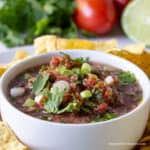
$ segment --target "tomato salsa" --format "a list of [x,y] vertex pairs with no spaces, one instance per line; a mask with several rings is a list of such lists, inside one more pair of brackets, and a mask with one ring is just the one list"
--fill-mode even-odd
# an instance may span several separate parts
[[140,86],[135,76],[132,72],[119,69],[97,62],[90,61],[89,58],[84,58],[80,57],[73,60],[68,54],[62,53],[60,55],[54,56],[51,58],[49,63],[34,67],[26,70],[13,79],[10,84],[8,90],[9,101],[13,105],[18,109],[23,112],[34,117],[45,120],[54,122],[69,123],[87,123],[104,121],[112,119],[120,116],[127,113],[136,108],[142,99],[142,91]]

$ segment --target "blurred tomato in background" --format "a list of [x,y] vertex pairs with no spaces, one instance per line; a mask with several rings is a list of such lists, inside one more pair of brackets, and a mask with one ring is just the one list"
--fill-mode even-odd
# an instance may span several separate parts
[[74,15],[75,21],[78,27],[85,30],[89,32],[95,33],[100,35],[108,32],[112,29],[116,22],[116,11],[115,6],[113,2],[113,0],[75,0],[76,4],[75,17]]
[[119,17],[120,18],[122,13],[124,9],[131,0],[113,0],[116,8],[118,18]]

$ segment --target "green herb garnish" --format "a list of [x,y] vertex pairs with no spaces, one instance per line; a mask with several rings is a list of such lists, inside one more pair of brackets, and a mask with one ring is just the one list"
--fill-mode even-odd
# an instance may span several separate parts
[[25,73],[24,75],[24,79],[28,80],[31,76],[29,73]]
[[47,89],[46,88],[43,92],[44,96],[46,96],[48,99],[49,100],[45,103],[44,108],[47,112],[52,113],[56,113],[56,115],[59,111],[59,107],[62,102],[65,92],[65,91],[60,89],[56,87],[57,88],[53,88],[52,92]]
[[78,102],[70,102],[66,107],[59,111],[58,110],[58,114],[60,114],[66,112],[78,112],[80,109],[81,104]]
[[80,69],[78,68],[74,68],[71,70],[68,69],[64,66],[58,66],[56,69],[56,71],[63,75],[71,76],[75,74],[76,74],[80,75],[81,73]]
[[64,56],[69,58],[70,59],[71,59],[70,55],[66,53],[62,52],[59,53]]
[[35,105],[35,101],[33,99],[29,98],[24,102],[23,107],[33,107]]
[[33,82],[33,89],[32,90],[35,95],[39,95],[42,90],[43,90],[46,85],[48,81],[49,77],[48,75],[39,75],[35,78],[37,79]]
[[92,97],[92,94],[90,90],[85,90],[81,92],[80,91],[80,96],[83,98],[88,98]]
[[105,114],[104,115],[104,116],[99,115],[97,116],[96,117],[93,121],[92,119],[92,122],[96,122],[105,121],[115,118],[119,115],[111,113],[107,113]]
[[92,108],[96,107],[96,104],[95,103],[90,101],[91,100],[87,101],[89,100],[85,101],[84,105],[87,107],[94,109]]
[[46,66],[44,65],[42,65],[40,69],[40,72],[44,72],[46,70]]
[[83,58],[84,57],[79,57],[75,59],[74,60],[74,61],[80,63],[82,65],[84,63],[88,62],[89,61],[89,57]]
[[122,84],[126,84],[135,83],[136,81],[135,75],[132,73],[128,71],[124,71],[119,74],[119,79]]
[[72,74],[71,70],[69,70],[64,66],[58,66],[56,69],[56,71],[63,75],[65,75],[65,74],[69,76],[73,75]]
[[81,67],[81,73],[86,75],[87,74],[91,72],[91,66],[87,63],[83,63]]

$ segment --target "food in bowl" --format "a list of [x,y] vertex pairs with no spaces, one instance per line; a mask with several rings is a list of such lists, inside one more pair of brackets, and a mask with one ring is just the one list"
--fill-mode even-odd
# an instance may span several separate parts
[[[81,50],[75,51],[69,50],[67,51],[62,51],[52,52],[45,54],[37,56],[30,57],[20,62],[8,69],[8,71],[2,76],[0,86],[0,105],[1,113],[3,121],[7,122],[8,124],[19,139],[25,144],[34,150],[48,150],[52,149],[59,150],[70,150],[70,146],[72,150],[94,150],[104,149],[111,150],[125,150],[133,148],[133,145],[128,144],[124,145],[120,145],[115,143],[136,143],[140,138],[143,134],[148,117],[149,111],[149,94],[150,88],[149,81],[146,75],[137,67],[133,64],[125,60],[115,56],[101,52]],[[33,67],[38,66],[42,64],[47,64],[53,56],[58,56],[60,52],[64,52],[70,55],[74,60],[78,57],[82,57],[84,58],[89,57],[91,62],[95,62],[101,64],[112,66],[121,70],[132,72],[135,76],[141,88],[142,94],[142,100],[136,108],[129,112],[125,114],[110,120],[98,122],[90,123],[82,123],[78,124],[72,123],[73,124],[67,123],[59,123],[51,121],[47,121],[33,117],[24,113],[20,111],[9,102],[9,98],[8,89],[12,80],[13,80],[20,74]],[[19,90],[22,92],[24,90]]]
[[104,64],[97,62],[92,61],[88,58],[79,57],[74,59],[69,55],[61,52],[61,55],[56,55],[51,58],[49,63],[30,68],[25,71],[14,78],[9,85],[8,91],[9,95],[9,101],[17,108],[23,112],[34,117],[49,121],[64,123],[87,123],[104,121],[112,119],[120,116],[127,113],[136,108],[142,99],[142,90],[135,76],[132,72],[128,71],[124,71],[120,69]]

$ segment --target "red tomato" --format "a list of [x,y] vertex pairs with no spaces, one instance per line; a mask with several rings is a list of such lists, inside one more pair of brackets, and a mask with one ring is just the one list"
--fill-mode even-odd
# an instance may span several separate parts
[[92,32],[98,34],[104,34],[110,31],[113,27],[116,22],[116,12],[115,7],[113,1],[114,0],[76,0],[76,6],[75,17],[75,21],[78,27],[85,30],[89,32]]
[[120,10],[122,11],[131,0],[114,0],[114,1]]
[[99,105],[98,111],[102,113],[106,111],[108,108],[108,107],[107,103],[103,103]]
[[118,20],[119,20],[119,19],[121,16],[122,12],[127,5],[131,0],[114,0],[114,3],[116,8]]
[[59,57],[55,56],[53,58],[52,56],[51,64],[54,68],[58,66],[60,62],[60,61]]
[[39,105],[41,108],[44,107],[44,103],[49,99],[45,96],[43,96],[40,101]]

